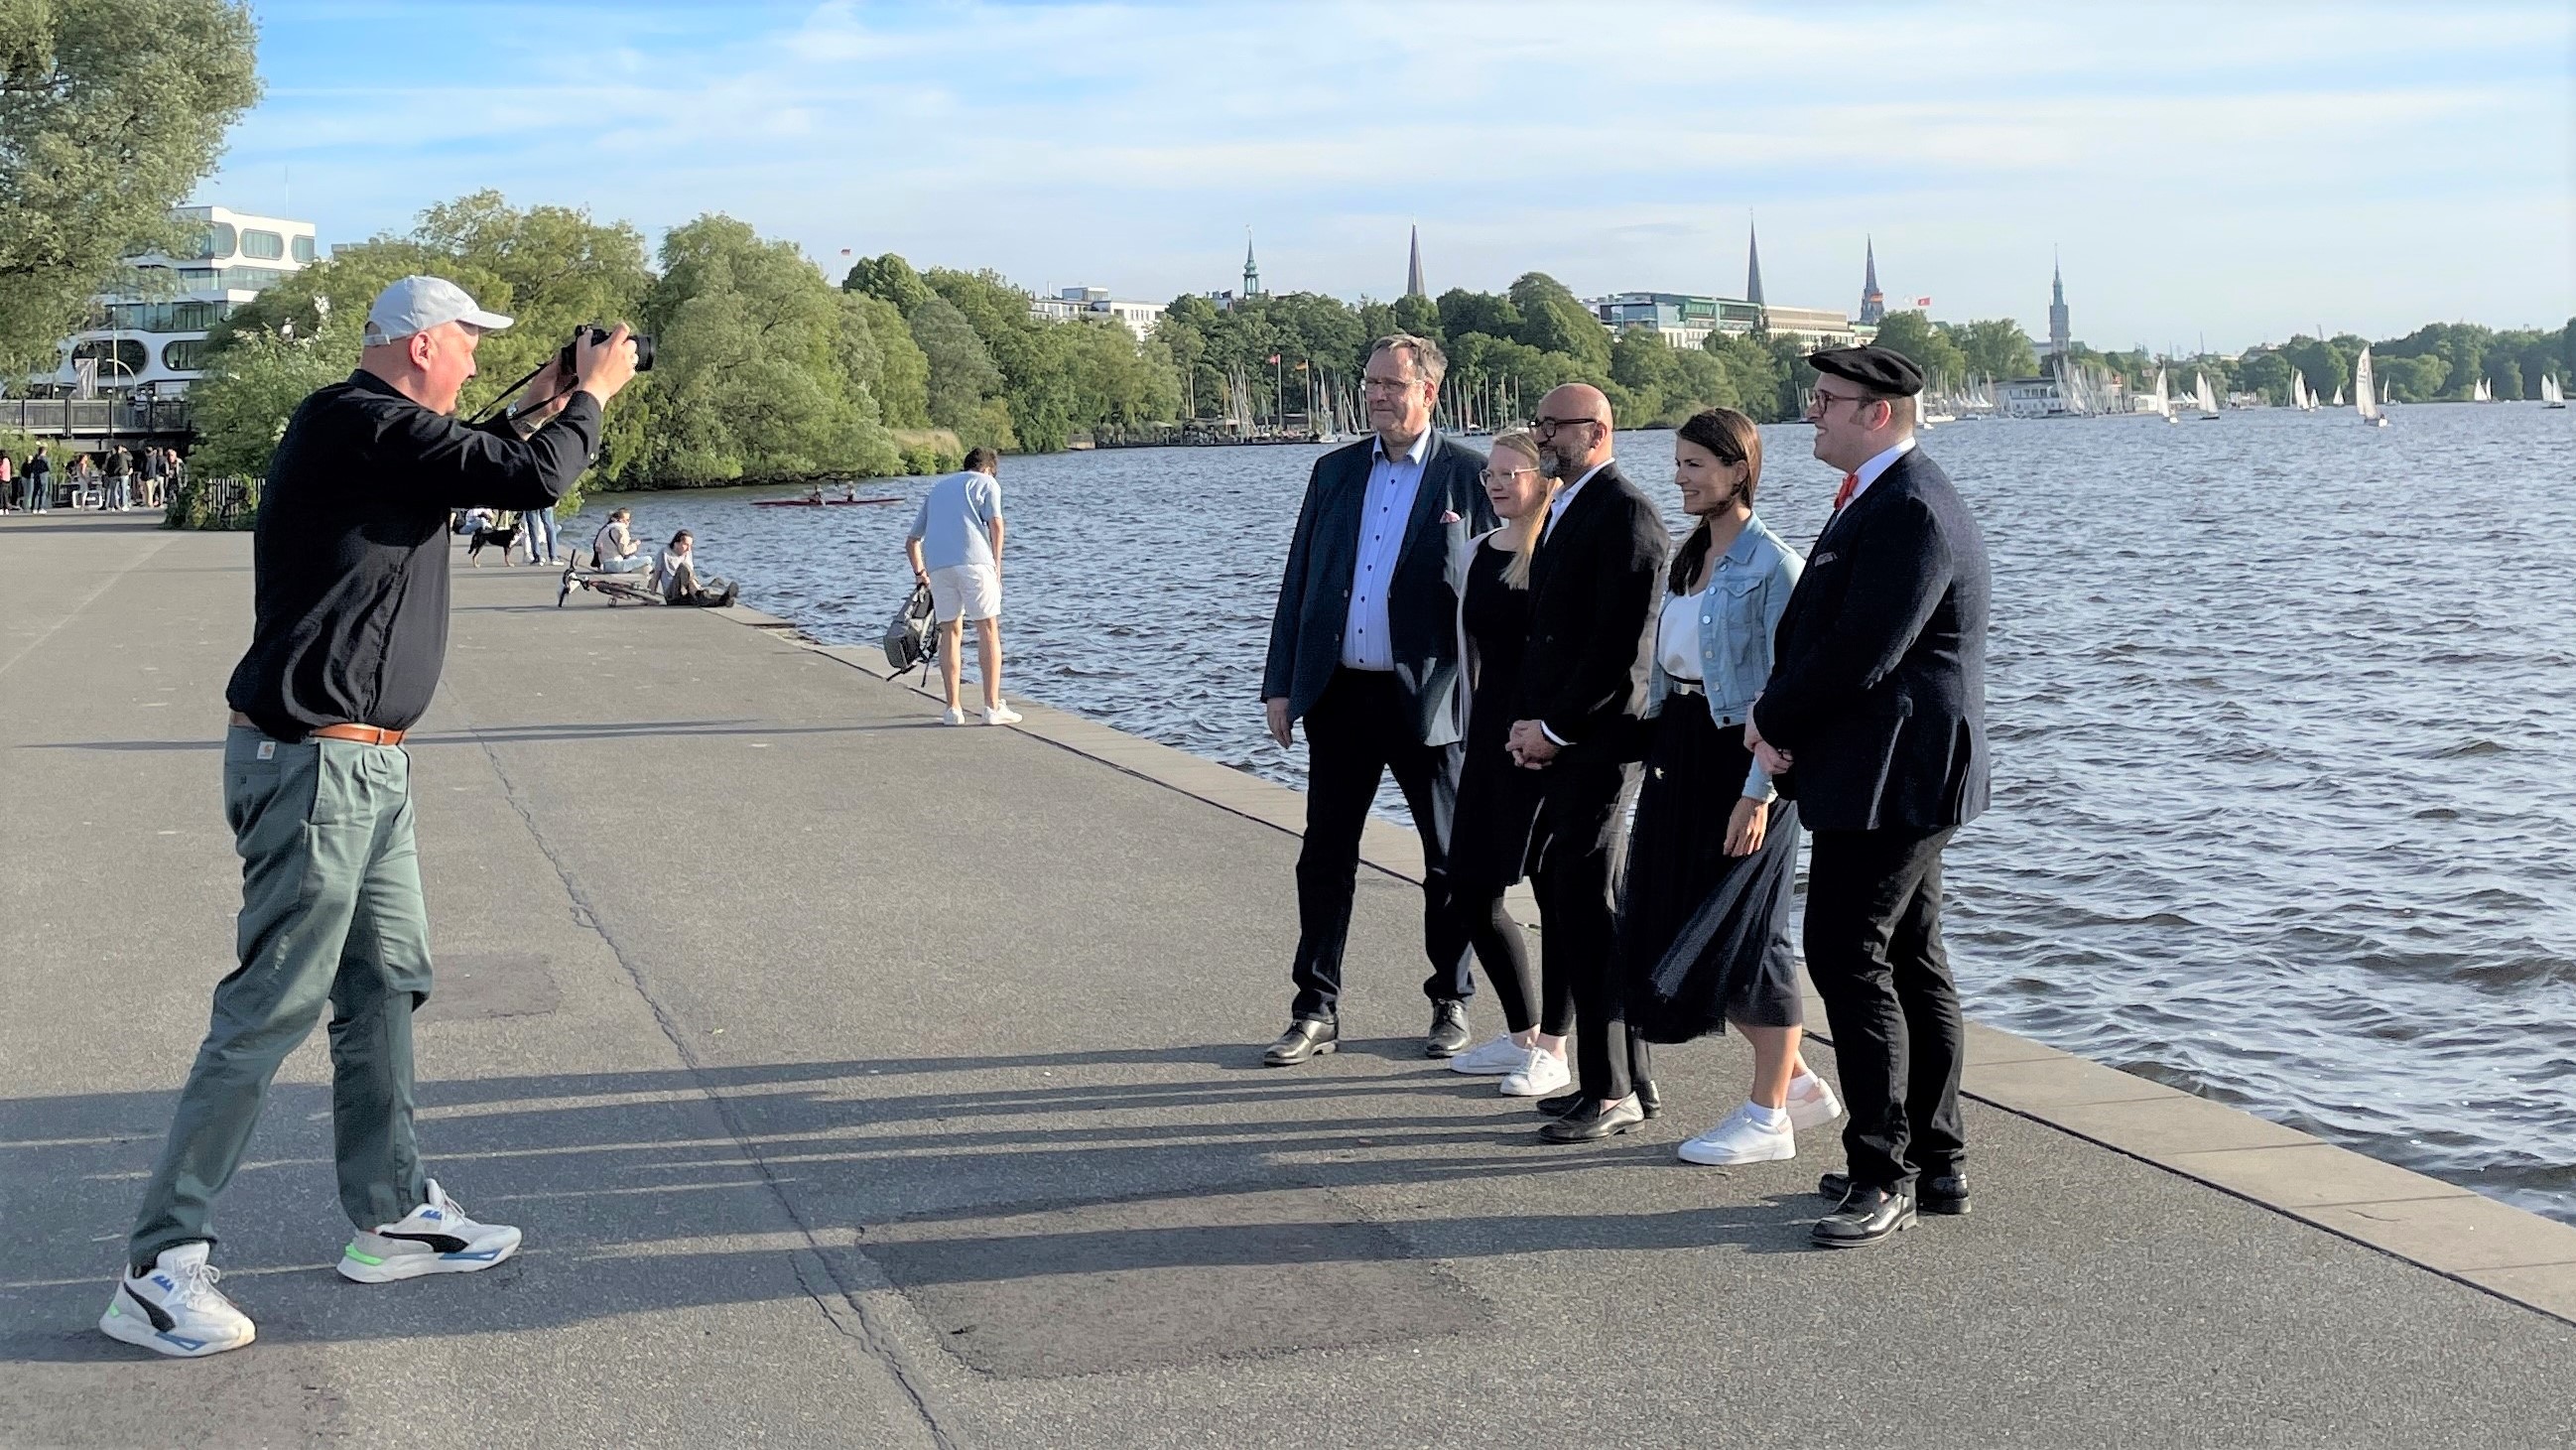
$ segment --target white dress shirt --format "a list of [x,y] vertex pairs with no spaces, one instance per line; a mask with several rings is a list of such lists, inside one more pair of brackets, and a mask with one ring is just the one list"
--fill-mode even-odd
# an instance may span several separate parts
[[1915,439],[1910,435],[1865,462],[1854,472],[1857,482],[1850,499],[1845,502],[1845,508],[1856,502],[1893,463],[1916,447]]
[[1372,440],[1370,471],[1363,501],[1340,662],[1344,667],[1386,672],[1395,669],[1388,613],[1388,591],[1415,505],[1433,435],[1427,427],[1402,456],[1389,458],[1382,437]]

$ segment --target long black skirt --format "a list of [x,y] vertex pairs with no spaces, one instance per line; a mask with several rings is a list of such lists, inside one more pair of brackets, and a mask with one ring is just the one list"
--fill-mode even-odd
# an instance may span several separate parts
[[1799,828],[1795,804],[1784,798],[1771,802],[1764,844],[1749,856],[1725,854],[1727,827],[1753,761],[1738,728],[1716,726],[1701,696],[1673,696],[1653,722],[1619,904],[1619,958],[1630,992],[1630,1028],[1651,1042],[1682,1042],[1720,1030],[1729,1021],[1756,1026],[1803,1026],[1803,1009],[1791,922]]

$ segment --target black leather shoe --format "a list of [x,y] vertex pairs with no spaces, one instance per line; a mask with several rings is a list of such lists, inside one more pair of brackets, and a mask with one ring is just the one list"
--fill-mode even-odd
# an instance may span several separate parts
[[1425,1055],[1430,1058],[1445,1059],[1454,1056],[1469,1045],[1471,1039],[1464,1002],[1454,1000],[1443,1000],[1435,1003],[1434,1017],[1424,1043]]
[[1288,1066],[1300,1064],[1317,1055],[1335,1052],[1338,1038],[1338,1025],[1334,1019],[1299,1019],[1265,1051],[1263,1059],[1266,1066]]
[[1543,1125],[1539,1133],[1543,1140],[1556,1143],[1595,1141],[1624,1133],[1646,1118],[1633,1096],[1614,1105],[1603,1105],[1597,1100],[1586,1100],[1572,1111]]
[[1565,1117],[1590,1100],[1580,1089],[1569,1092],[1538,1100],[1534,1107],[1541,1115],[1552,1119]]
[[[1972,1206],[1965,1174],[1944,1174],[1919,1179],[1915,1190],[1918,1209],[1921,1213],[1961,1217],[1970,1213]],[[1839,1205],[1849,1194],[1849,1183],[1845,1174],[1828,1172],[1819,1178],[1818,1196]]]
[[1811,1240],[1821,1247],[1836,1248],[1862,1247],[1881,1243],[1916,1223],[1916,1209],[1911,1193],[1865,1189],[1852,1192],[1836,1210],[1819,1220],[1811,1231]]

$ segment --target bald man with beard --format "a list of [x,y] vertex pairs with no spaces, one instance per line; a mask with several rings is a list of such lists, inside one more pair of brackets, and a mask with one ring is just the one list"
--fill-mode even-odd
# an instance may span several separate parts
[[1613,414],[1599,389],[1571,383],[1546,395],[1534,424],[1543,472],[1562,481],[1531,566],[1531,636],[1522,668],[1520,709],[1507,747],[1521,766],[1546,774],[1533,855],[1533,885],[1540,905],[1546,969],[1571,981],[1576,1005],[1578,1088],[1568,1095],[1542,1100],[1543,1138],[1555,1142],[1597,1141],[1625,1132],[1658,1108],[1643,1042],[1630,1042],[1614,954],[1614,859],[1625,828],[1625,800],[1638,779],[1638,734],[1670,541],[1653,504],[1620,473],[1613,459]]

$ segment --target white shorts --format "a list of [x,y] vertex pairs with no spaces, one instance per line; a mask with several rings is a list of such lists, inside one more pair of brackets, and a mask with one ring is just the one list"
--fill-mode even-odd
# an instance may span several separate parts
[[997,569],[971,564],[931,570],[928,575],[936,621],[997,619],[1001,608],[1001,588]]

